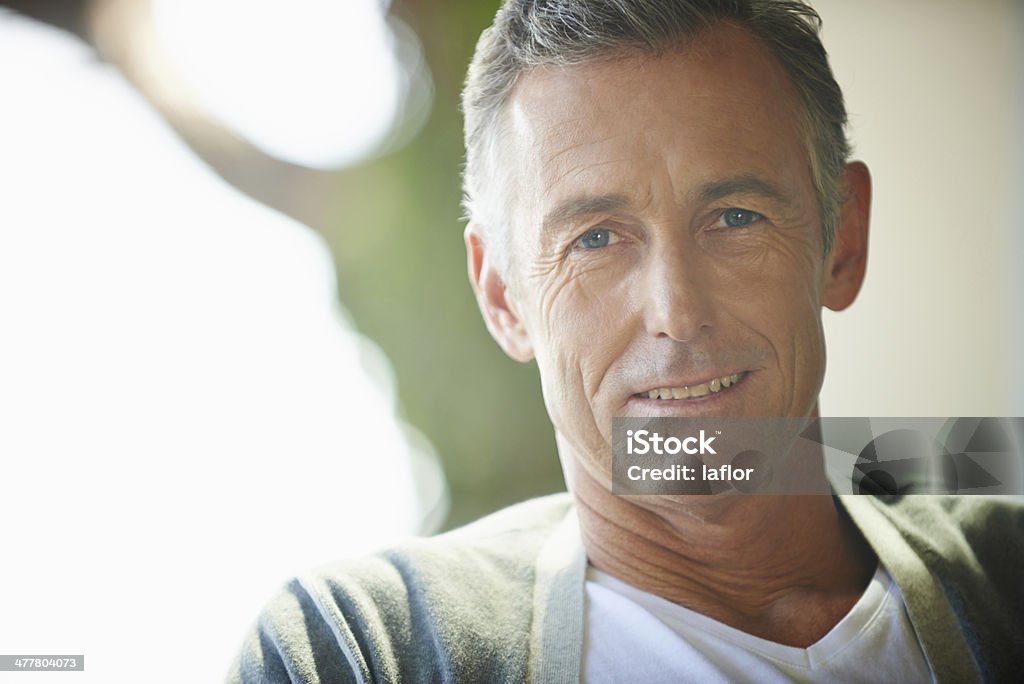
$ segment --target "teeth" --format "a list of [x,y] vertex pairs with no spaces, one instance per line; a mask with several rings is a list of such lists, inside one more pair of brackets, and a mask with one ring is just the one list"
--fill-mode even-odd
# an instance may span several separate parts
[[702,397],[712,393],[716,393],[735,384],[741,377],[743,373],[735,373],[712,379],[706,383],[689,387],[676,387],[672,388],[666,387],[649,390],[646,395],[651,399],[670,400],[677,400]]

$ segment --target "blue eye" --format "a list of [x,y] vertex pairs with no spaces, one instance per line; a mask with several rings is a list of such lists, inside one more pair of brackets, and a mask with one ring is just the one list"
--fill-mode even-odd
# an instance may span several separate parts
[[718,227],[722,227],[733,228],[745,226],[755,222],[764,217],[756,212],[737,208],[729,208],[724,211],[721,216]]
[[589,231],[577,239],[577,244],[584,249],[598,249],[608,246],[612,241],[612,236],[609,230],[600,228]]

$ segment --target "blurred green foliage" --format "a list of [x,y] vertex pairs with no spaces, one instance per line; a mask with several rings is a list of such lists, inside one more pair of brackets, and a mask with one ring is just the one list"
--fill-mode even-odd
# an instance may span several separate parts
[[426,434],[438,450],[451,488],[452,507],[446,527],[453,527],[517,500],[564,489],[550,424],[544,409],[536,366],[518,364],[505,357],[485,329],[467,280],[460,202],[460,176],[463,158],[462,121],[458,107],[460,88],[477,38],[493,17],[497,2],[419,2],[408,0],[391,7],[420,37],[435,86],[433,110],[423,130],[411,143],[395,153],[332,176],[330,213],[320,225],[338,265],[340,297],[360,330],[382,347],[394,366],[404,418]]

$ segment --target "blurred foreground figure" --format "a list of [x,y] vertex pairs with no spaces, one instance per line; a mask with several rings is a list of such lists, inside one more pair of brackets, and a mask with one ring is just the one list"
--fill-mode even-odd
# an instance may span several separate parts
[[[379,351],[352,331],[338,305],[331,255],[315,233],[241,195],[208,170],[129,86],[76,38],[0,9],[0,451],[4,484],[0,502],[4,547],[0,592],[0,648],[5,653],[84,653],[89,681],[202,681],[225,671],[253,608],[296,568],[370,550],[390,540],[434,528],[443,509],[444,486],[428,443],[396,420],[385,360]],[[372,504],[384,495],[392,502],[384,510]]]
[[[831,495],[820,443],[769,473],[778,483],[800,482],[799,494],[710,496],[720,479],[699,471],[707,496],[659,490],[629,497],[614,493],[615,419],[723,421],[742,417],[788,418],[799,426],[791,433],[758,432],[757,451],[786,454],[817,413],[826,364],[821,311],[847,309],[860,291],[865,272],[872,182],[865,164],[849,160],[843,99],[818,36],[818,16],[804,3],[763,0],[507,0],[479,42],[464,90],[468,272],[488,330],[510,358],[536,362],[569,493],[523,503],[441,537],[413,542],[296,580],[268,606],[241,653],[231,680],[251,682],[652,682],[1013,681],[1024,666],[1024,511],[1020,503],[994,497]],[[729,434],[701,432],[700,451],[727,443]]]

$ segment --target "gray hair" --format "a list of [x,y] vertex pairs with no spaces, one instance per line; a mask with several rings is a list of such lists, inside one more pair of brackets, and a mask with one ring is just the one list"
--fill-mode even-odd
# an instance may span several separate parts
[[[498,142],[505,124],[503,111],[517,80],[533,68],[546,65],[568,66],[596,60],[639,54],[659,55],[693,40],[701,31],[721,21],[744,28],[766,45],[782,65],[797,93],[803,110],[800,123],[822,223],[825,253],[829,253],[834,242],[839,210],[843,197],[841,178],[850,149],[844,130],[847,118],[842,93],[833,76],[826,52],[818,36],[821,20],[815,10],[800,0],[504,0],[492,25],[482,33],[469,69],[461,101],[465,120],[466,165],[463,179],[464,205],[468,217],[490,231],[511,217],[512,183],[506,183],[501,205],[496,207],[496,174],[504,165],[498,164]],[[507,248],[498,258],[508,261]]]

